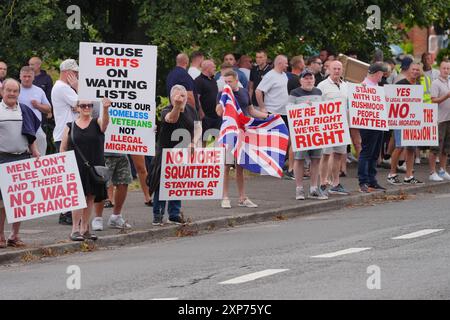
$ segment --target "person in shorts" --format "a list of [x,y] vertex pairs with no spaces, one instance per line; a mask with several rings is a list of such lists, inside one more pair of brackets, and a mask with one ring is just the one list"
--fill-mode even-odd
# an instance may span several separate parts
[[[313,149],[315,150],[300,151],[294,152],[294,173],[296,184],[296,200],[305,200],[305,193],[303,187],[304,167],[305,161],[308,157],[311,161],[310,170],[310,177],[311,181],[310,186],[309,198],[314,199],[324,200],[328,199],[328,196],[322,193],[318,185],[319,179],[319,166],[322,155],[322,149]],[[299,76],[300,87],[297,88],[291,91],[289,97],[289,103],[296,104],[306,103],[309,104],[314,101],[322,101],[322,92],[318,89],[314,87],[315,79],[314,72],[306,68]]]
[[[124,229],[132,228],[122,216],[122,208],[127,196],[128,186],[133,180],[131,172],[131,167],[128,158],[125,154],[105,153],[105,166],[108,167],[111,173],[111,178],[107,185],[108,189],[108,198],[113,200],[114,205],[112,206],[113,212],[108,221],[109,228]],[[96,212],[96,216],[92,222],[92,229],[95,231],[103,231],[103,221],[102,212]]]

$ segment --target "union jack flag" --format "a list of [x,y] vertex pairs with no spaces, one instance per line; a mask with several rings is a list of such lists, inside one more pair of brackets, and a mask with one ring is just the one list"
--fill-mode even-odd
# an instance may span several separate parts
[[244,114],[237,101],[230,86],[226,85],[223,90],[220,100],[220,103],[224,109],[223,119],[219,136],[219,144],[228,149],[237,161],[243,168],[256,173],[278,177],[282,177],[286,152],[288,145],[288,131],[286,126],[280,115],[271,115],[266,119],[262,120],[249,117]]

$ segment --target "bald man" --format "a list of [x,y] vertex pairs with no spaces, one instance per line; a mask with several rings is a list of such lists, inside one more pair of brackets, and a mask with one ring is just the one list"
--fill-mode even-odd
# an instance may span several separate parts
[[169,73],[167,77],[166,82],[167,94],[169,95],[171,90],[173,86],[177,84],[181,85],[186,88],[187,94],[187,104],[194,108],[196,107],[195,94],[194,96],[195,89],[195,85],[194,81],[187,71],[189,64],[189,57],[184,53],[179,53],[176,58],[176,65]]
[[34,77],[33,84],[34,85],[40,88],[44,91],[46,96],[49,102],[50,100],[51,103],[51,93],[53,85],[53,82],[51,77],[45,71],[41,69],[42,61],[39,57],[32,57],[29,61],[29,66],[33,69],[34,73]]
[[[334,147],[324,148],[320,168],[321,191],[326,194],[349,195],[350,193],[340,184],[339,173],[342,159],[347,155],[347,145]],[[322,91],[322,99],[323,101],[339,99],[343,102],[342,105],[347,106],[347,83],[342,79],[343,71],[343,67],[341,62],[336,60],[330,62],[329,69],[329,77],[319,83],[317,88]],[[332,177],[331,186],[327,192],[327,183],[328,177]]]
[[[215,110],[216,108],[216,101],[218,93],[218,88],[217,83],[214,77],[216,66],[212,60],[204,60],[201,65],[202,73],[195,80],[195,86],[199,104],[199,115],[202,122],[202,130],[204,133],[211,129],[219,130],[222,122],[221,117],[218,116]],[[202,144],[206,145],[206,141]]]

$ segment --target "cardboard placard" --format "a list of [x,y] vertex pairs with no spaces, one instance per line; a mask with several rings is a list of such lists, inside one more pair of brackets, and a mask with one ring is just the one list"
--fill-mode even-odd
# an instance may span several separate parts
[[8,222],[11,223],[39,218],[68,211],[86,208],[86,202],[74,153],[72,150],[68,152],[60,153],[41,157],[37,160],[34,158],[2,164],[0,164],[0,174],[2,178],[0,181],[0,185]]

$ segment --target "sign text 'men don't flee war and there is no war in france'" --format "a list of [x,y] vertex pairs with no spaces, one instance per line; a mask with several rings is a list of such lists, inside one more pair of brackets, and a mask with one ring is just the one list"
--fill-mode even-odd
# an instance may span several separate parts
[[8,223],[18,222],[42,217],[68,211],[85,208],[86,202],[75,156],[73,151],[61,153],[40,157],[37,161],[35,158],[2,164],[0,166],[0,185],[6,212]]

